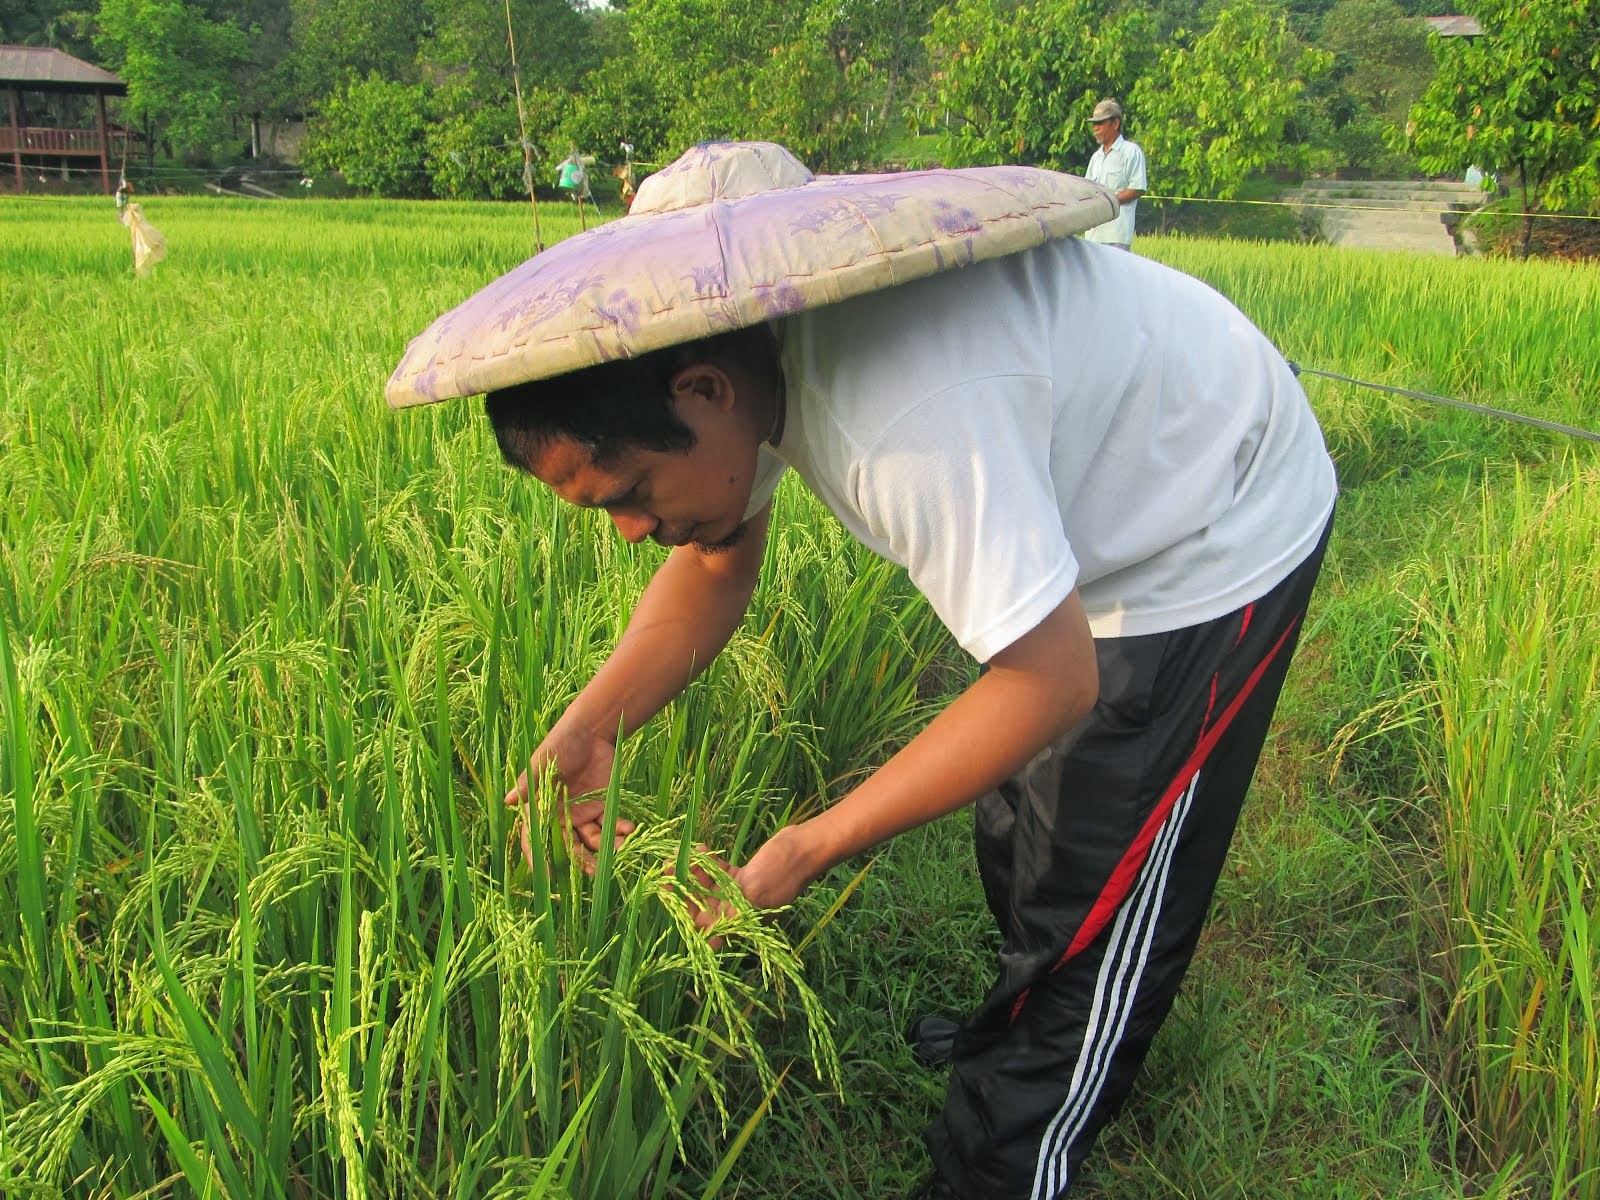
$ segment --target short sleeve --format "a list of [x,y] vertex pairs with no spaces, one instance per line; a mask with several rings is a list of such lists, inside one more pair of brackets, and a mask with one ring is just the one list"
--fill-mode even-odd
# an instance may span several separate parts
[[770,503],[787,468],[785,463],[766,445],[762,445],[758,451],[755,479],[744,518],[748,521]]
[[1141,148],[1134,144],[1130,144],[1131,154],[1131,160],[1129,164],[1127,188],[1140,191],[1148,191],[1146,158]]
[[889,427],[861,454],[850,480],[854,502],[868,528],[906,570],[961,646],[983,662],[1034,628],[1072,592],[1080,568],[1063,531],[1061,510],[1050,468],[1054,405],[1048,380],[1034,376],[1002,376],[968,382],[930,398]]

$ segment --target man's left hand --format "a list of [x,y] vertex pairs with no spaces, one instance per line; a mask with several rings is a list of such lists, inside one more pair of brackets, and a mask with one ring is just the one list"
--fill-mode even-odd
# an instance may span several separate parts
[[758,909],[776,909],[790,905],[815,877],[807,850],[807,839],[802,826],[789,826],[777,831],[742,867],[732,867],[718,860],[718,864],[726,874],[726,880],[713,880],[708,872],[695,867],[695,877],[708,894],[689,901],[698,928],[705,929],[733,910],[723,891],[729,886],[737,886],[751,905]]

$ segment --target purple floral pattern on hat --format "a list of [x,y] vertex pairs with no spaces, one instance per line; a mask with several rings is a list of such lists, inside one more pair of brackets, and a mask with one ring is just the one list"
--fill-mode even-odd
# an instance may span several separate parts
[[811,211],[798,214],[789,221],[788,228],[791,233],[822,233],[837,225],[865,219],[869,220],[892,213],[908,197],[891,193],[879,196],[843,197],[830,203],[826,203]]
[[771,287],[758,290],[757,295],[764,309],[766,317],[770,319],[786,316],[802,310],[805,306],[805,297],[792,283],[784,282]]
[[[496,327],[503,332],[509,331],[514,324],[522,328],[536,327],[571,309],[579,297],[600,287],[605,276],[595,270],[562,282],[545,293],[522,294],[499,311]],[[523,267],[538,263],[535,258]]]
[[691,267],[690,274],[693,281],[693,293],[696,297],[707,296],[721,296],[727,293],[727,279],[725,267],[720,261],[709,265],[698,265]]
[[615,326],[625,335],[632,335],[638,331],[641,307],[640,302],[632,297],[627,288],[618,288],[611,293],[604,304],[596,304],[595,308],[596,314],[599,318]]

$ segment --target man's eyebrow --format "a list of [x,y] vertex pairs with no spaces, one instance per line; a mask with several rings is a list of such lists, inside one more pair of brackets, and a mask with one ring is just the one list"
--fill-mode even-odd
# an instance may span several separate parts
[[634,483],[620,489],[591,500],[578,501],[579,507],[599,509],[609,508],[620,504],[632,496],[638,486]]

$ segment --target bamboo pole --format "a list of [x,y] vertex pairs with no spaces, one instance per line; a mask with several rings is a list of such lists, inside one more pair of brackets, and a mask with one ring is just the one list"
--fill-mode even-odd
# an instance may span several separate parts
[[17,94],[15,88],[10,88],[7,93],[11,128],[16,190],[19,195],[23,193],[23,178],[21,158],[21,132],[18,109]]
[[528,190],[534,228],[536,254],[544,250],[534,186],[532,168],[532,145],[528,138],[523,98],[520,86],[520,75],[518,71],[510,5],[510,0],[505,0],[505,13],[515,95],[519,120],[520,139],[523,156],[524,181]]
[[103,194],[110,195],[111,189],[109,181],[107,113],[104,92],[96,92],[100,166],[102,175]]

